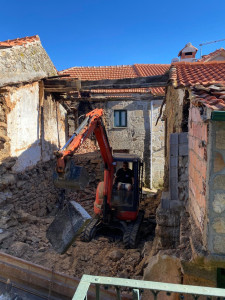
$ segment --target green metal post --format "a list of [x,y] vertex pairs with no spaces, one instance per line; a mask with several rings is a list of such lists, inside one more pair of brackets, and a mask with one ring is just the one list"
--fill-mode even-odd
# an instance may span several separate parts
[[140,296],[139,289],[133,289],[133,300],[140,300]]
[[100,300],[100,285],[97,284],[95,285],[96,289],[96,300]]
[[121,296],[120,289],[119,287],[116,287],[117,299],[117,300],[121,300]]

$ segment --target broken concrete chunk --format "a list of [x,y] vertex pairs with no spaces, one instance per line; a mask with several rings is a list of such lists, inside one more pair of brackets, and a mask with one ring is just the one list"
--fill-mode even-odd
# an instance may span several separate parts
[[50,225],[47,230],[47,234],[46,235],[48,239],[52,245],[55,251],[61,254],[65,253],[70,246],[74,241],[77,236],[81,233],[84,227],[91,219],[90,215],[86,211],[82,206],[74,201],[70,201],[63,210],[59,211],[54,220]]

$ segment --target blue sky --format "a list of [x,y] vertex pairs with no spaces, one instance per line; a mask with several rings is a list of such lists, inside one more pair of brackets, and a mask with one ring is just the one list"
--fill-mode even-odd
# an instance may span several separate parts
[[[171,59],[177,56],[178,52],[184,47],[187,42],[191,42],[196,48],[202,42],[212,41],[225,38],[225,1],[183,1],[119,0],[110,1],[104,0],[68,0],[62,1],[54,0],[41,0],[35,1],[29,0],[0,0],[1,7],[0,28],[0,41],[20,37],[29,36],[38,34],[45,49],[58,70],[77,66],[124,65],[138,63],[170,63]],[[225,41],[202,47],[204,55],[225,45]]]

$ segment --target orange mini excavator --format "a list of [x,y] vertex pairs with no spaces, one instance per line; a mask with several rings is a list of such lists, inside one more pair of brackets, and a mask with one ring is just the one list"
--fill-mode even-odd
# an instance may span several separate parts
[[[56,186],[63,188],[67,187],[71,188],[75,186],[81,189],[84,184],[88,183],[83,173],[80,169],[75,171],[70,165],[71,159],[75,152],[90,135],[94,133],[100,149],[104,164],[104,181],[99,183],[96,192],[96,198],[94,202],[94,208],[95,216],[84,229],[81,235],[82,240],[88,242],[93,238],[98,230],[104,226],[110,229],[119,229],[123,234],[123,241],[128,248],[135,248],[137,244],[139,230],[142,222],[144,213],[139,210],[139,204],[142,197],[142,186],[143,164],[140,158],[136,155],[122,153],[113,155],[102,118],[103,113],[103,109],[96,109],[86,114],[85,119],[62,149],[56,152],[57,162],[55,182]],[[131,191],[123,190],[118,190],[113,182],[115,171],[125,160],[128,164],[130,169],[132,169],[134,177],[134,183]]]

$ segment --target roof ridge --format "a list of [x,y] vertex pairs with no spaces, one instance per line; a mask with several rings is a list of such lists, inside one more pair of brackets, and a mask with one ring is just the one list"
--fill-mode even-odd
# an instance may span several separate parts
[[172,64],[159,64],[161,63],[157,64],[147,64],[141,63],[143,64],[136,64],[138,63],[134,64],[135,65],[141,66],[140,65],[148,66],[146,65],[150,66],[148,65],[155,66],[168,66]]
[[203,65],[218,64],[225,64],[225,61],[206,61],[208,62],[202,61],[191,62],[183,61],[178,61],[180,62],[175,62],[171,63],[171,66],[186,65]]
[[132,67],[132,65],[113,65],[109,66],[75,66],[65,69],[61,71],[60,72],[64,71],[64,70],[68,70],[76,68],[83,69],[87,68],[88,69],[96,69],[100,68],[98,69],[105,68],[115,68],[128,67]]

